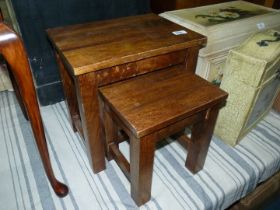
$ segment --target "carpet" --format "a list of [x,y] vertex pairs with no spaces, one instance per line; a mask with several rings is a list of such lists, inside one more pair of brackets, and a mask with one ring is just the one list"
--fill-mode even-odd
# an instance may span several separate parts
[[[52,164],[57,178],[67,184],[70,189],[69,195],[64,198],[58,198],[52,190],[45,175],[32,134],[29,122],[24,119],[13,92],[0,92],[0,204],[0,210],[43,209],[47,210],[72,209],[91,210],[108,209],[138,209],[130,196],[130,187],[129,183],[114,161],[106,162],[106,169],[98,174],[93,174],[87,160],[84,143],[78,134],[73,132],[69,122],[67,110],[64,102],[58,103],[41,108]],[[224,209],[250,192],[260,183],[279,171],[280,165],[280,116],[272,111],[235,147],[227,146],[217,138],[213,137],[209,150],[204,169],[193,176],[184,166],[186,152],[175,140],[167,139],[167,145],[158,149],[155,154],[151,200],[139,209],[192,209]],[[121,146],[121,150],[128,156],[128,145],[124,142]]]

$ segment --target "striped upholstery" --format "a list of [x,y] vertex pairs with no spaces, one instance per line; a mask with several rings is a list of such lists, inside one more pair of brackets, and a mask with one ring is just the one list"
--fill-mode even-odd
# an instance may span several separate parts
[[9,75],[7,70],[6,67],[2,67],[5,65],[0,63],[0,91],[11,90],[9,91],[13,90],[12,83],[11,83]]
[[[129,183],[114,161],[107,163],[107,169],[96,175],[92,173],[86,157],[85,148],[80,137],[73,132],[68,121],[67,111],[64,102],[41,108],[54,169],[58,178],[70,186],[70,195],[60,200],[52,191],[45,175],[34,143],[30,126],[23,117],[12,93],[3,91],[0,95],[0,200],[0,209],[68,209],[80,209],[84,210],[99,209],[137,209],[130,196]],[[167,139],[168,145],[160,148],[156,151],[153,176],[152,200],[140,208],[143,209],[223,209],[253,190],[258,183],[265,180],[279,170],[280,164],[280,116],[271,111],[257,126],[253,131],[249,133],[241,143],[234,148],[230,147],[214,137],[209,150],[204,169],[194,176],[184,167],[186,153],[177,142]],[[128,147],[125,143],[120,146],[124,153],[128,156]]]

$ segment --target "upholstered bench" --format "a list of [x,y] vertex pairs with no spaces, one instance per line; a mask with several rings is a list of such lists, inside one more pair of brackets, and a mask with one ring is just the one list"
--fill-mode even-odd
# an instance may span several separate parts
[[[186,136],[179,136],[179,138],[188,141],[188,153],[186,162],[186,166],[191,172],[196,173],[203,167],[219,109],[227,97],[227,93],[203,79],[193,74],[187,72],[184,65],[179,65],[165,69],[103,87],[99,89],[101,99],[104,112],[103,115],[106,139],[106,147],[108,160],[114,158],[131,183],[131,195],[138,206],[142,205],[150,199],[155,145],[157,141],[161,140],[170,135],[178,135],[186,127],[191,125],[192,134],[190,139]],[[122,154],[118,148],[119,140],[119,133],[122,129],[129,137],[130,149],[130,164]]]

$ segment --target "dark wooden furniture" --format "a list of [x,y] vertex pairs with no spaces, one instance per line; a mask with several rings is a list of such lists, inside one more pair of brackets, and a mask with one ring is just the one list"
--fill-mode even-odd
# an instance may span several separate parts
[[101,120],[99,113],[99,102],[97,94],[98,87],[143,74],[180,63],[184,63],[188,66],[188,71],[194,72],[196,65],[196,61],[199,49],[207,42],[204,36],[188,30],[187,34],[175,35],[172,32],[186,29],[157,16],[153,14],[146,15],[122,18],[113,20],[96,22],[64,27],[47,30],[48,35],[56,51],[64,91],[74,130],[78,130],[80,134],[84,137],[88,150],[88,155],[94,172],[97,173],[105,168],[104,137]]
[[[186,166],[191,172],[195,173],[202,169],[204,164],[219,109],[227,97],[227,93],[205,80],[191,73],[187,72],[184,65],[177,65],[163,70],[158,71],[100,88],[100,95],[104,102],[104,120],[106,139],[107,154],[109,159],[114,158],[131,182],[131,195],[137,205],[141,205],[150,200],[155,143],[168,136],[176,134],[181,131],[187,126],[192,125],[192,134],[190,140],[184,133],[180,138],[186,139],[188,143],[188,154],[186,162]],[[119,141],[118,137],[119,127],[129,136],[130,150],[130,165],[118,148]]]
[[33,132],[36,142],[43,164],[45,171],[50,182],[56,194],[61,197],[67,195],[68,191],[67,186],[61,183],[56,179],[51,166],[47,145],[43,126],[36,95],[28,59],[23,43],[20,37],[11,29],[0,20],[0,52],[4,58],[7,64],[9,70],[12,76],[12,79],[15,91],[22,102],[22,108],[24,112],[27,116],[30,121]]

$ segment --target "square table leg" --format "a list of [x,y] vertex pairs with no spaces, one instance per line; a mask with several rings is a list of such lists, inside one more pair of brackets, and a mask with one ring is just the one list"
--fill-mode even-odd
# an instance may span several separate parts
[[103,122],[105,134],[105,149],[107,160],[109,160],[109,161],[113,159],[113,154],[111,150],[111,145],[113,144],[118,147],[118,144],[115,143],[118,138],[118,129],[112,118],[112,114],[110,108],[102,103],[102,100],[100,100],[100,105],[103,105],[103,112],[101,112],[103,117],[104,122]]
[[72,126],[74,131],[78,131],[84,139],[87,146],[87,154],[94,173],[97,173],[105,169],[105,157],[103,140],[103,136],[102,123],[100,119],[99,112],[99,104],[97,94],[97,87],[95,78],[95,74],[89,74],[73,77],[63,63],[58,53],[56,51],[56,57],[60,72],[66,102],[71,119]]
[[135,137],[130,137],[130,165],[131,181],[130,179],[131,185],[131,195],[135,202],[139,206],[145,203],[150,200],[151,194],[152,176],[153,170],[153,166],[155,149],[156,135],[152,133],[151,135],[145,136],[139,139]]
[[204,120],[197,123],[193,125],[192,129],[191,140],[188,145],[188,152],[187,159],[185,164],[188,169],[193,173],[197,173],[199,171],[203,168],[208,150],[211,140],[213,133],[214,128],[218,113],[220,106],[220,104],[218,104],[209,109],[207,112]]
[[65,67],[60,57],[56,51],[56,60],[59,67],[59,70],[61,78],[64,94],[65,100],[66,98],[66,103],[70,117],[71,124],[74,131],[75,133],[77,130],[77,129],[75,125],[75,120],[79,119],[79,113],[77,101],[73,79],[72,80],[71,76]]
[[97,87],[95,74],[84,74],[75,77],[75,83],[77,98],[82,125],[83,133],[85,141],[87,145],[88,152],[88,156],[92,166],[94,173],[97,173],[105,169],[105,162],[104,141],[104,137],[102,121],[101,121],[99,113],[99,100],[97,91]]

